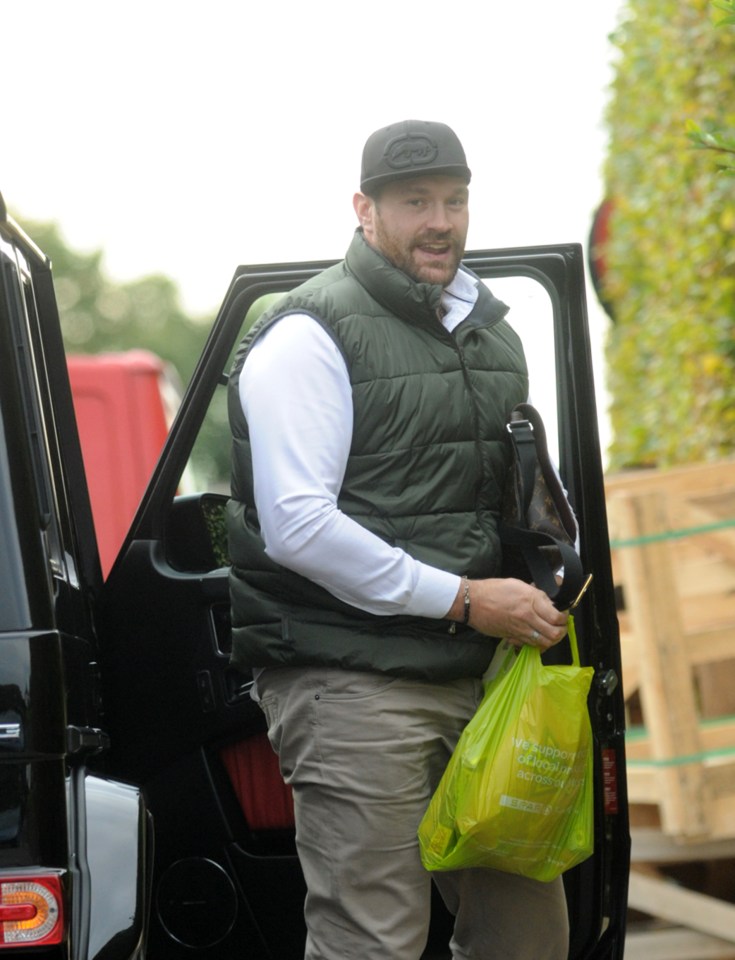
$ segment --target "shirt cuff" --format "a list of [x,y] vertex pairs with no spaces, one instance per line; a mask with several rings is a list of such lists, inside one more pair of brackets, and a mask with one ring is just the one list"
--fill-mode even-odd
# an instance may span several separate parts
[[418,575],[412,595],[404,611],[406,615],[440,619],[445,618],[455,599],[461,583],[461,577],[421,563],[418,567]]

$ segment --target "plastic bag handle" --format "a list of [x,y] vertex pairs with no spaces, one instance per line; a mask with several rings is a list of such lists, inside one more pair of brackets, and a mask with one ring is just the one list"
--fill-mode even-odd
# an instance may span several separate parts
[[579,667],[580,663],[579,652],[574,617],[571,613],[568,618],[568,633],[572,657],[572,662],[574,666]]
[[[574,617],[570,612],[567,624],[567,631],[569,638],[569,647],[572,652],[572,666],[578,667],[581,666],[579,659],[579,644],[577,641],[577,629],[574,624]],[[520,651],[513,647],[508,647],[508,651],[505,656],[496,675],[499,676],[508,672],[518,658],[518,654],[527,647],[536,651],[540,657],[542,651],[530,644],[524,644]]]

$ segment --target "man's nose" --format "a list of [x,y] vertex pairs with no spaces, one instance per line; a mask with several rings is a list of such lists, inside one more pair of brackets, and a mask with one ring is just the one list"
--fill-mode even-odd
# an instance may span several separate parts
[[433,203],[429,209],[429,219],[428,226],[432,229],[438,232],[445,232],[451,229],[452,223],[446,207],[443,203]]

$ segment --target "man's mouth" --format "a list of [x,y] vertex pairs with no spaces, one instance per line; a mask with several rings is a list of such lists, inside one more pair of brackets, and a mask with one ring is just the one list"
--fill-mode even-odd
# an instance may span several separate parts
[[451,243],[444,241],[446,242],[427,242],[418,244],[418,247],[422,252],[431,256],[442,256],[450,252],[452,248]]

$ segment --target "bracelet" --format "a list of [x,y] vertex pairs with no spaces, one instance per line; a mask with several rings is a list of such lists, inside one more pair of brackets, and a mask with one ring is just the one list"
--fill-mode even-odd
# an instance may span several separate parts
[[464,609],[463,624],[466,625],[469,623],[470,613],[470,588],[469,579],[463,575],[462,580],[464,591],[463,597]]
[[[463,617],[462,621],[463,625],[467,625],[470,617],[470,586],[467,576],[463,575],[461,578],[461,583],[463,587]],[[449,626],[448,632],[453,635],[456,634],[457,628],[457,621],[452,621]]]

